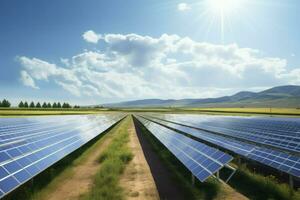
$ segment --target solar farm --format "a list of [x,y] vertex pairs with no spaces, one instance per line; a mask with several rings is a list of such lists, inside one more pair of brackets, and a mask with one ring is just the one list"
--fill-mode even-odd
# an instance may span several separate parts
[[[186,181],[196,190],[205,190],[205,182],[213,182],[219,185],[229,185],[234,191],[242,193],[245,199],[257,199],[236,187],[235,189],[234,179],[239,176],[240,166],[249,167],[249,171],[256,169],[260,177],[274,176],[277,181],[289,187],[289,198],[298,199],[299,195],[300,165],[300,118],[257,116],[223,116],[192,114],[132,113],[112,112],[103,114],[43,116],[0,118],[0,198],[11,199],[26,184],[39,184],[32,181],[42,173],[50,169],[53,165],[70,156],[94,140],[102,140],[99,136],[109,134],[110,129],[131,117],[139,140],[136,140],[142,144],[141,140],[146,134],[159,144],[163,150],[177,161],[169,164],[175,173],[177,168],[171,166],[180,165],[184,172]],[[160,188],[159,180],[153,170],[156,166],[147,157],[147,149],[141,145],[158,191],[158,196],[149,199],[156,199],[165,197]],[[229,199],[224,197],[214,198],[201,198],[194,199]],[[91,196],[85,199],[102,199]],[[276,199],[283,199],[280,197],[272,196]]]

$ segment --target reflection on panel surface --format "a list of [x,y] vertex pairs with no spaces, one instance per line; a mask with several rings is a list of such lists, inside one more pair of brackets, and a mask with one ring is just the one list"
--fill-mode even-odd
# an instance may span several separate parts
[[8,193],[27,181],[53,164],[94,138],[120,120],[125,115],[119,114],[102,114],[100,115],[84,115],[39,117],[17,118],[0,118],[0,197]]
[[250,117],[233,117],[217,116],[195,115],[178,115],[174,114],[158,115],[153,114],[151,115],[144,115],[154,121],[184,132],[209,143],[243,156],[297,177],[300,177],[300,157],[298,151],[300,143],[299,141],[300,135],[300,122],[299,118],[284,118]]
[[198,178],[203,183],[207,178],[211,176],[218,171],[232,160],[232,156],[229,155],[223,152],[187,137],[172,130],[164,127],[145,119],[141,117],[137,117],[140,122],[177,158],[191,171],[194,176]]

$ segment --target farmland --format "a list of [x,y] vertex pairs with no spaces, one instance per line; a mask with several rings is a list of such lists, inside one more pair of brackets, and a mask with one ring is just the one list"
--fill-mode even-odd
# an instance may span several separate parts
[[109,112],[125,112],[129,113],[150,112],[168,113],[199,114],[222,115],[256,115],[279,116],[291,116],[300,117],[300,109],[294,108],[186,108],[159,107],[155,108],[90,108],[68,109],[38,109],[22,108],[24,109],[16,108],[0,108],[0,116],[12,116],[19,117],[17,116],[38,115],[68,115],[91,114],[95,114]]
[[33,109],[27,108],[29,109],[10,108],[1,108],[0,111],[0,116],[12,116],[19,117],[17,116],[37,115],[35,116],[42,115],[70,115],[89,114],[95,114],[104,112],[109,110],[107,109]]

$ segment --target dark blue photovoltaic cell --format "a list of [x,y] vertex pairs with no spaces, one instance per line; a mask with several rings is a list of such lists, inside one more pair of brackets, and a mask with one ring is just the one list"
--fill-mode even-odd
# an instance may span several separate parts
[[0,118],[0,198],[35,176],[64,157],[88,142],[110,127],[125,116],[122,114],[104,114],[102,115],[89,115],[42,117],[16,118]]
[[194,176],[198,178],[203,183],[207,178],[211,176],[218,171],[225,165],[229,163],[233,158],[229,155],[214,148],[208,146],[204,144],[187,137],[172,130],[164,127],[140,117],[137,117],[140,122],[165,146],[171,152],[191,171]]
[[[300,157],[282,151],[276,150],[261,146],[258,146],[252,143],[248,143],[237,140],[220,135],[205,131],[170,122],[170,121],[159,120],[158,118],[150,118],[152,120],[194,136],[195,137],[210,143],[231,151],[235,153],[256,161],[268,166],[272,167],[276,169],[292,175],[296,177],[300,177]],[[174,119],[174,116],[172,116],[172,120],[179,123],[183,123],[182,121]],[[164,118],[169,120],[168,115],[165,115]],[[191,124],[185,121],[185,124],[189,125]]]
[[188,125],[202,129],[219,133],[229,136],[252,142],[277,148],[287,151],[295,152],[300,154],[300,120],[296,118],[277,118],[255,117],[239,117],[217,116],[186,115],[177,115],[164,115],[163,118],[172,121]]

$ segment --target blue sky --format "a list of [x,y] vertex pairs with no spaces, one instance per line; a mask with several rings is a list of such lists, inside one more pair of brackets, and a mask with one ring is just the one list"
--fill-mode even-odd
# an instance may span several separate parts
[[[256,91],[277,85],[290,84],[300,84],[300,21],[300,2],[296,0],[224,0],[224,6],[220,6],[222,0],[161,1],[157,0],[111,0],[107,1],[93,0],[54,0],[50,1],[30,0],[25,1],[9,0],[1,0],[0,5],[0,98],[7,98],[15,103],[21,100],[50,101],[67,101],[80,104],[90,104],[147,98],[193,98],[214,97],[231,94],[241,90]],[[224,13],[222,21],[220,10]]]

